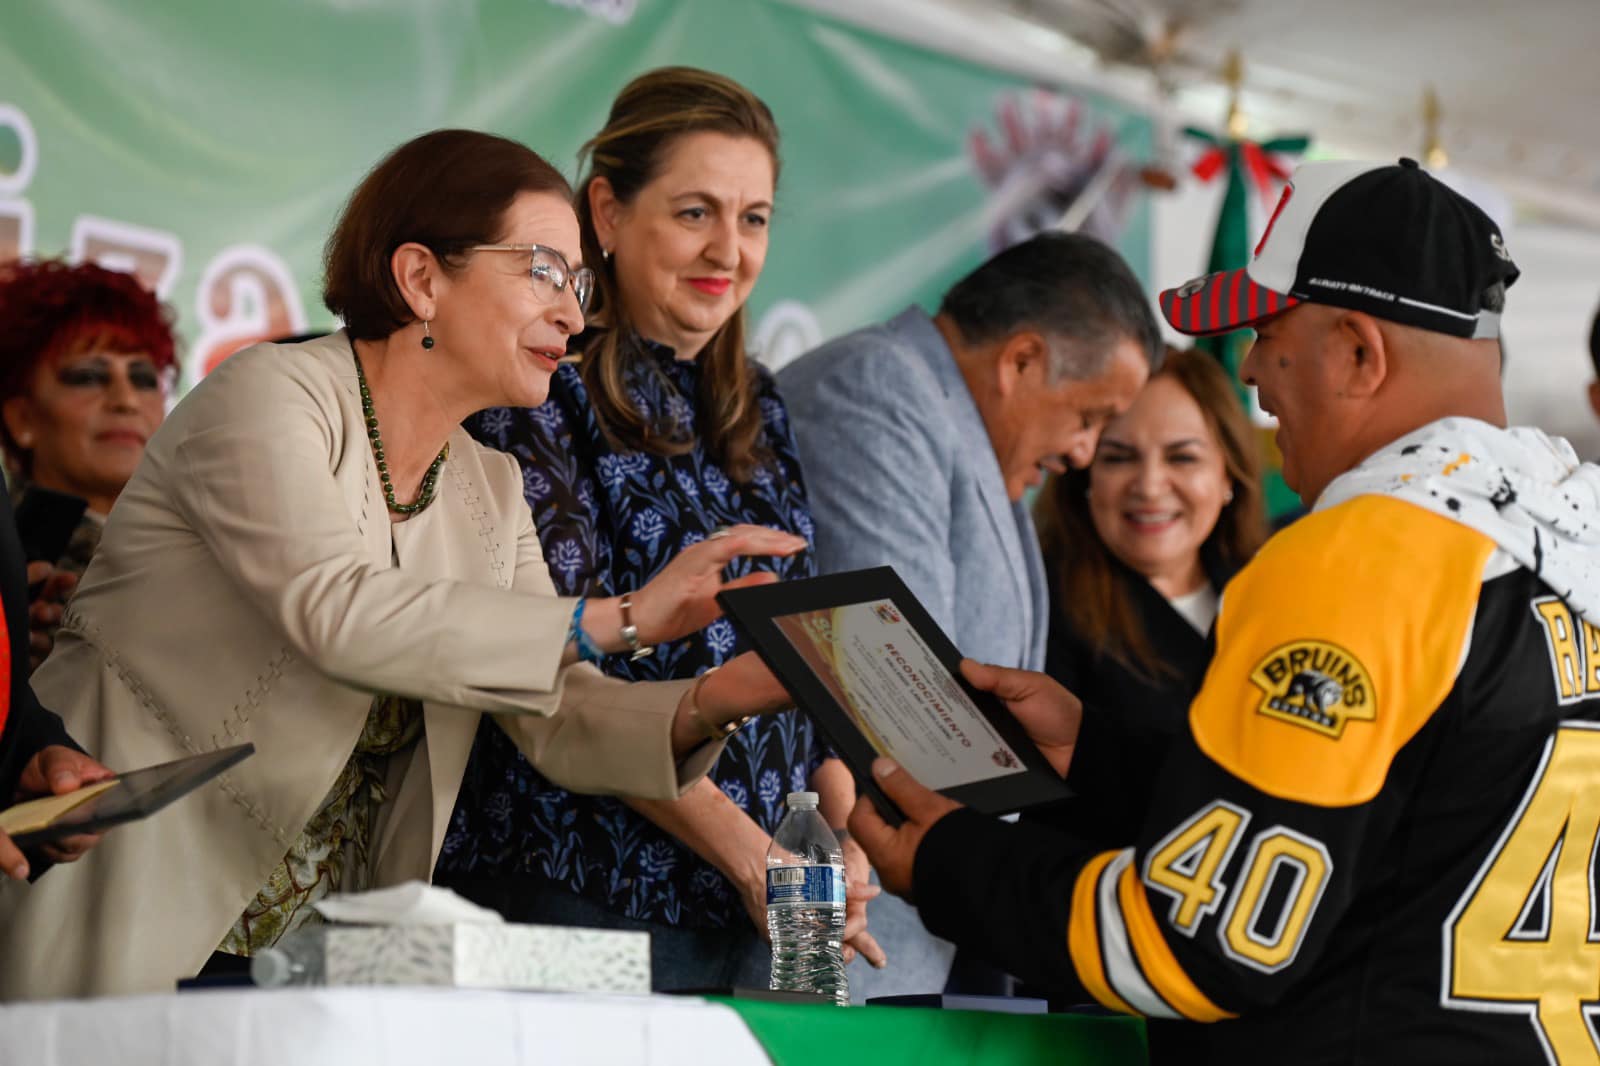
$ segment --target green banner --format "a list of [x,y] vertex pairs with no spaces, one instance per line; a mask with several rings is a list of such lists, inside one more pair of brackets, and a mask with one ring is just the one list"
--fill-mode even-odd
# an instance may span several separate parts
[[1108,100],[1049,89],[878,37],[777,0],[288,0],[254,4],[193,0],[53,0],[9,6],[0,40],[0,255],[65,255],[136,271],[178,310],[185,343],[185,388],[223,356],[257,339],[331,325],[319,297],[321,248],[336,213],[365,170],[401,141],[430,128],[465,125],[517,137],[572,174],[577,147],[601,125],[615,92],[633,76],[658,65],[687,64],[715,69],[747,84],[771,105],[783,131],[783,173],[768,265],[752,299],[754,348],[771,363],[917,301],[931,305],[950,282],[1002,245],[1062,221],[1115,243],[1144,277],[1149,259],[1149,215],[1135,169],[1149,154],[1149,119]]

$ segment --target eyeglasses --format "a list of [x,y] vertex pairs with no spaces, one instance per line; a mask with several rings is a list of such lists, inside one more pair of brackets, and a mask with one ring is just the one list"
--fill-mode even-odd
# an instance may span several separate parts
[[549,302],[557,301],[562,290],[570,284],[582,311],[587,311],[595,280],[594,271],[588,268],[572,269],[564,255],[555,249],[539,244],[481,244],[468,247],[468,251],[496,251],[530,253],[529,273],[536,291]]

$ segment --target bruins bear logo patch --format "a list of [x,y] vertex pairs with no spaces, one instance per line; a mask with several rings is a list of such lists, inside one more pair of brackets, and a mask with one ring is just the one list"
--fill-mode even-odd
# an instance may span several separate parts
[[1347,650],[1323,641],[1307,640],[1283,645],[1269,653],[1252,672],[1251,681],[1265,693],[1257,712],[1305,727],[1338,739],[1350,721],[1375,719],[1375,693],[1368,672]]

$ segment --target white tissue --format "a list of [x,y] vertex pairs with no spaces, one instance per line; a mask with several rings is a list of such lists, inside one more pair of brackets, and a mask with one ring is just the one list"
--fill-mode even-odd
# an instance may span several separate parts
[[350,924],[406,926],[445,925],[456,923],[503,924],[502,915],[464,899],[452,891],[419,881],[410,881],[392,887],[351,894],[334,894],[312,905],[329,921]]

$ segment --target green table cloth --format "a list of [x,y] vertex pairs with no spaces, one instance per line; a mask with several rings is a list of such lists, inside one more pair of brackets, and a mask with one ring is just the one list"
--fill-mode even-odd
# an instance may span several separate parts
[[778,1066],[930,1066],[1050,1064],[1054,1066],[1147,1066],[1147,1056],[1143,1021],[1132,1017],[1060,1014],[1015,1014],[908,1007],[841,1007],[717,997],[717,1001],[735,1010]]

